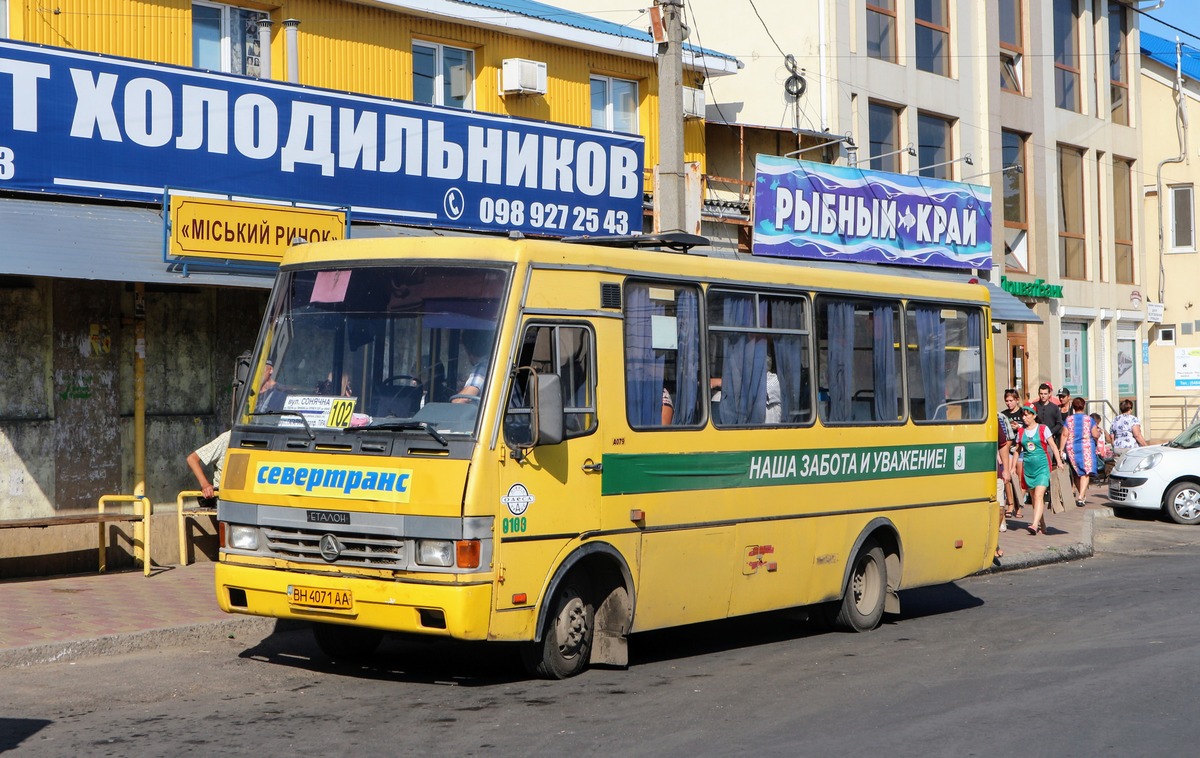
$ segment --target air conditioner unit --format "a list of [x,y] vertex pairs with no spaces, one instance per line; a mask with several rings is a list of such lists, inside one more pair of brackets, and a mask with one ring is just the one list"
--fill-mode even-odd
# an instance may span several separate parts
[[702,89],[683,87],[683,113],[685,118],[698,119],[703,119],[705,116],[705,95]]
[[515,58],[503,59],[500,74],[500,91],[502,95],[546,94],[547,88],[547,66],[544,62]]

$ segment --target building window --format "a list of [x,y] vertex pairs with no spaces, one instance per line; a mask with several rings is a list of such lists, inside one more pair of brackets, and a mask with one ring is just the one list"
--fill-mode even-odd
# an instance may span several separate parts
[[1026,163],[1026,150],[1027,136],[1005,129],[1002,133],[1002,165],[1007,170],[1002,170],[1004,223],[1005,229],[1005,263],[1007,268],[1017,271],[1029,272],[1029,263],[1027,242],[1028,232],[1028,198],[1024,172],[1010,167],[1017,166],[1024,167]]
[[634,134],[638,133],[638,86],[636,82],[604,76],[593,75],[590,80],[591,90],[591,121],[594,128]]
[[1156,344],[1162,346],[1174,346],[1176,339],[1176,330],[1174,325],[1166,325],[1160,324],[1155,330],[1156,340]]
[[1193,193],[1193,184],[1175,185],[1168,187],[1168,194],[1167,205],[1170,234],[1170,243],[1167,252],[1195,252],[1195,242]]
[[1054,0],[1053,17],[1055,92],[1055,104],[1059,108],[1080,112],[1080,77],[1077,0]]
[[1086,396],[1088,392],[1088,329],[1085,323],[1061,323],[1061,337],[1063,348],[1063,386],[1076,396]]
[[1023,92],[1023,31],[1022,0],[1000,0],[1000,83],[1002,89],[1019,94]]
[[1058,160],[1060,192],[1059,211],[1059,240],[1060,274],[1063,278],[1082,279],[1086,277],[1086,251],[1084,189],[1084,151],[1077,148],[1061,145],[1058,148]]
[[948,0],[915,0],[915,32],[917,69],[944,76],[949,76],[949,23]]
[[413,41],[413,101],[421,103],[468,109],[473,108],[474,51],[433,43]]
[[192,3],[192,14],[193,66],[199,68],[258,77],[261,70],[258,29],[258,20],[270,17],[268,13],[225,5],[202,3]]
[[921,176],[943,179],[950,179],[952,166],[948,163],[951,150],[951,122],[946,119],[921,112],[918,116],[918,163]]
[[899,110],[893,107],[872,101],[868,107],[868,116],[870,170],[899,173],[899,155],[894,152],[898,149],[899,133]]
[[1133,212],[1132,161],[1120,158],[1113,158],[1113,213],[1115,256],[1115,278],[1118,283],[1130,284],[1134,283],[1135,271],[1133,233]]
[[896,63],[896,19],[895,0],[866,0],[866,21],[867,49],[869,57]]
[[1126,61],[1128,53],[1128,12],[1126,6],[1115,1],[1108,4],[1108,16],[1110,73],[1110,96],[1111,118],[1114,123],[1129,125],[1130,121],[1128,69]]

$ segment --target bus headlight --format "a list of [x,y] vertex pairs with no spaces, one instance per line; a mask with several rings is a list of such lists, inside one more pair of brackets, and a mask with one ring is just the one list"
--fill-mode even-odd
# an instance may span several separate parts
[[420,565],[443,567],[449,567],[453,565],[455,556],[454,542],[442,540],[418,540],[416,561]]
[[258,532],[256,527],[240,525],[230,525],[228,531],[228,539],[230,548],[245,550],[257,550],[258,544]]

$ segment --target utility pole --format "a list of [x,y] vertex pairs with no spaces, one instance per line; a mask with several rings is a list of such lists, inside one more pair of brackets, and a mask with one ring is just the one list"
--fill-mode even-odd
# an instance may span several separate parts
[[659,146],[658,185],[654,205],[660,231],[685,231],[685,205],[684,142],[682,89],[683,63],[682,46],[684,35],[683,0],[655,0],[655,5],[660,15],[666,42],[659,42],[657,69],[659,114]]

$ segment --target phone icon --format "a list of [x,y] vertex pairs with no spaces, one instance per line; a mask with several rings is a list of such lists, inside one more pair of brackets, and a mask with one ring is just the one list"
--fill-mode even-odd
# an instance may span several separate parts
[[465,209],[465,200],[461,191],[457,188],[451,188],[447,192],[444,198],[444,210],[447,216],[451,219],[457,219],[461,217]]

